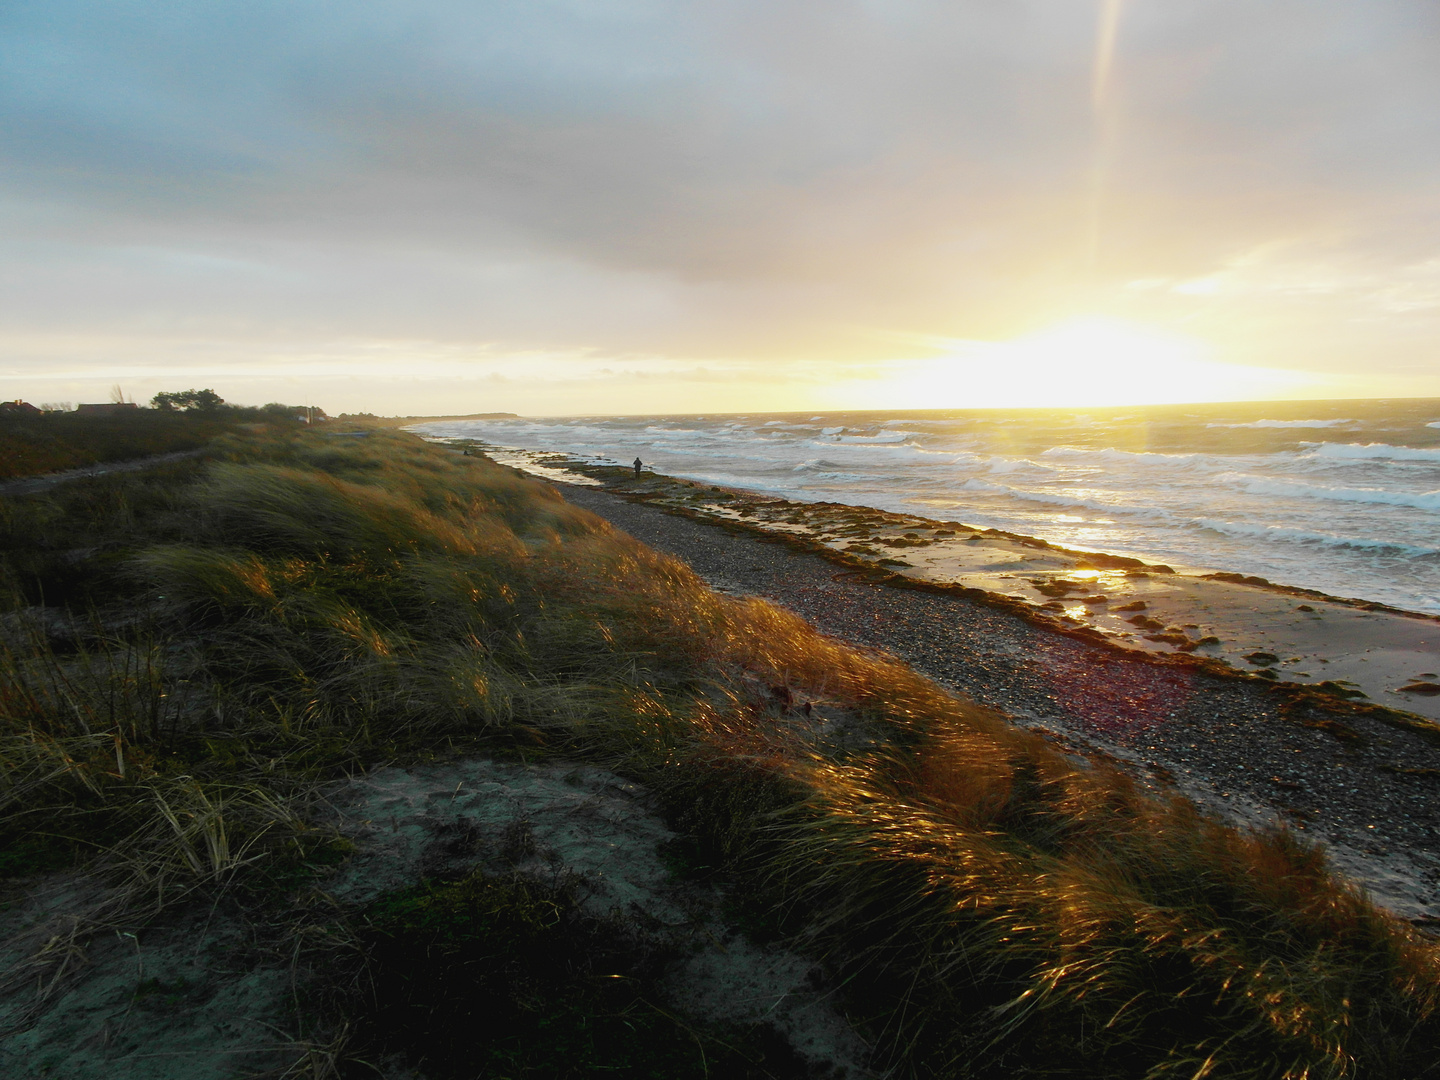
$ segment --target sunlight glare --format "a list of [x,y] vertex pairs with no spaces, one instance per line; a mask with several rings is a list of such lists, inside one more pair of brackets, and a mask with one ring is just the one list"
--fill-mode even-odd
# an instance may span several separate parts
[[1211,359],[1207,343],[1113,319],[1087,318],[1070,321],[1038,333],[1008,342],[949,341],[944,346],[949,355],[926,362],[906,380],[910,396],[936,402],[935,407],[1059,407],[1175,403],[1263,398],[1294,389],[1306,379],[1299,373],[1229,364]]

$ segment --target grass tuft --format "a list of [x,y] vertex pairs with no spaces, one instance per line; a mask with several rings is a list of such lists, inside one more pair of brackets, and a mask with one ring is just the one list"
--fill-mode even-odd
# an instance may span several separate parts
[[[0,619],[0,832],[12,876],[79,862],[113,882],[112,900],[87,925],[137,918],[191,894],[270,882],[270,897],[327,843],[305,824],[307,802],[327,781],[385,762],[453,753],[584,758],[623,771],[657,791],[700,864],[747,883],[736,899],[746,927],[821,959],[845,986],[844,1004],[899,1075],[1324,1078],[1428,1075],[1439,1036],[1440,954],[1432,941],[1382,912],[1293,833],[1234,831],[1180,801],[1157,801],[1116,772],[1081,765],[888,658],[845,646],[770,604],[719,597],[682,564],[647,549],[516,473],[391,432],[340,441],[314,431],[229,433],[204,463],[69,485],[4,507],[0,566],[14,593]],[[482,877],[429,885],[370,911],[361,933],[376,958],[377,992],[335,1024],[356,1032],[371,1022],[438,1075],[473,1075],[475,1054],[508,1075],[566,1075],[555,1057],[636,1075],[686,1075],[695,1068],[695,1037],[644,997],[649,965],[606,971],[628,931],[585,921],[564,889]],[[486,1001],[483,1048],[452,1033],[471,1020]],[[321,1038],[310,1049],[335,1068],[339,1043]],[[562,994],[579,1004],[560,1014],[536,1004]],[[57,945],[48,986],[73,956]],[[638,1031],[654,1044],[643,1056],[621,1029]]]

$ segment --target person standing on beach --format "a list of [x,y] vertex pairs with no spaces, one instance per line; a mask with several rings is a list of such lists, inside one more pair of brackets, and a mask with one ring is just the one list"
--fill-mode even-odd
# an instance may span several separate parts
[[641,477],[642,463],[641,459],[637,456],[633,463],[635,471],[635,475],[637,479]]

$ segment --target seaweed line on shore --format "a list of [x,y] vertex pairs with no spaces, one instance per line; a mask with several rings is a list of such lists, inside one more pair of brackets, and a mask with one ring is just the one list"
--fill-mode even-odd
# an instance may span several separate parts
[[[1169,653],[1134,647],[1067,616],[1059,616],[1015,596],[993,590],[906,575],[866,557],[830,546],[807,534],[770,527],[743,514],[721,515],[716,507],[697,508],[682,501],[699,485],[650,471],[638,484],[631,469],[597,463],[569,455],[545,454],[552,463],[542,474],[547,482],[566,484],[564,473],[571,472],[597,483],[611,494],[737,534],[742,534],[817,556],[844,568],[843,573],[873,585],[952,596],[1014,614],[1049,632],[1078,639],[1123,656],[1127,661],[1183,668],[1259,686],[1277,699],[1282,716],[1325,729],[1342,739],[1357,737],[1339,720],[1304,715],[1319,711],[1335,717],[1368,717],[1411,731],[1440,746],[1440,722],[1397,707],[1356,699],[1361,696],[1345,684],[1331,680],[1309,685],[1242,670],[1216,657],[1195,655],[1192,644]],[[1173,575],[1174,568],[1123,555],[1067,549],[1036,537],[845,504],[803,503],[732,487],[711,487],[751,507],[764,506],[782,511],[826,511],[865,514],[878,521],[900,526],[962,530],[1070,558],[1081,568],[1107,568],[1142,574]],[[1317,590],[1271,582],[1261,577],[1223,572],[1197,574],[1198,580],[1219,582],[1439,625],[1440,616],[1400,609],[1374,601],[1328,595]],[[436,440],[462,446],[469,440]],[[471,444],[484,453],[485,444]],[[507,465],[523,474],[523,467]]]

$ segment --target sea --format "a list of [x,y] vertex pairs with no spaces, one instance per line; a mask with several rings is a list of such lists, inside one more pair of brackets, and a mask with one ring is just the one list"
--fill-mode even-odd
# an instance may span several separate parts
[[1440,614],[1440,398],[1155,406],[1075,410],[986,410],[532,418],[438,421],[414,428],[428,437],[473,439],[500,449],[511,463],[558,477],[540,454],[554,453],[627,466],[636,457],[659,473],[801,500],[861,505],[1030,535],[1073,549],[1127,554],[1188,569],[1236,572],[1417,611]]

